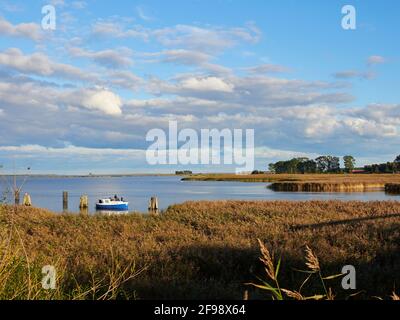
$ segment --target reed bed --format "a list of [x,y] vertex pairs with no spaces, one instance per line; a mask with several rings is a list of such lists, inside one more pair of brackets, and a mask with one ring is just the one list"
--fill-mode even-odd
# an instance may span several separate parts
[[[160,215],[133,214],[120,216],[82,216],[71,214],[55,214],[42,209],[6,206],[0,207],[0,232],[1,238],[0,255],[0,299],[20,298],[25,299],[242,299],[246,291],[248,299],[271,299],[270,295],[265,290],[245,285],[265,276],[264,264],[259,260],[259,239],[281,260],[280,285],[288,290],[296,291],[304,280],[303,275],[295,270],[304,267],[304,252],[308,245],[318,257],[325,274],[337,274],[344,265],[352,264],[357,270],[357,294],[353,299],[371,299],[376,296],[389,300],[391,294],[400,284],[400,203],[396,201],[376,202],[307,201],[303,202],[280,201],[219,201],[215,202],[190,202],[172,206]],[[56,291],[45,291],[40,286],[41,268],[45,265],[53,265],[57,268],[58,284]],[[307,297],[322,290],[321,283],[311,280],[301,293]],[[336,299],[346,299],[355,292],[344,291],[337,282],[331,285]]]
[[400,194],[400,183],[387,183],[385,186],[385,192],[393,194]]
[[280,192],[363,192],[385,190],[385,183],[367,182],[343,182],[339,183],[323,182],[279,182],[277,183],[273,183],[267,187],[273,190]]

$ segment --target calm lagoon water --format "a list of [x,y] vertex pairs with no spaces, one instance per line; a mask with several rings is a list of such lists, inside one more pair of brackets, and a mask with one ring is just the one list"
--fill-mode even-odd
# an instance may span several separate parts
[[[275,192],[267,188],[267,183],[220,182],[214,181],[181,181],[181,176],[137,176],[133,177],[51,177],[33,177],[28,179],[22,191],[21,199],[24,192],[29,192],[34,206],[48,209],[58,212],[62,212],[62,191],[69,191],[69,211],[78,212],[79,200],[80,196],[84,194],[89,196],[91,214],[95,212],[95,203],[100,198],[109,197],[116,194],[125,198],[130,204],[130,211],[138,211],[147,212],[149,197],[158,196],[160,209],[166,209],[169,205],[194,200],[228,200],[232,199],[243,200],[307,200],[316,199],[325,200],[329,199],[370,201],[371,200],[400,200],[400,197],[393,196],[380,192],[354,193],[310,193],[288,192]],[[4,183],[0,187],[4,190]]]

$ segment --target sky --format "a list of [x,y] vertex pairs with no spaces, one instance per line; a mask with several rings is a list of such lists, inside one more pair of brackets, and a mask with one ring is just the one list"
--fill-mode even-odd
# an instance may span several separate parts
[[[176,121],[179,129],[254,129],[256,169],[265,170],[270,162],[303,156],[314,158],[327,153],[341,157],[351,153],[357,160],[357,165],[391,161],[400,153],[400,101],[399,90],[400,52],[400,3],[396,0],[331,1],[313,0],[298,1],[290,0],[221,0],[75,1],[71,0],[23,1],[0,0],[0,164],[3,172],[31,167],[33,173],[85,174],[102,173],[171,172],[182,169],[198,171],[233,171],[230,165],[150,165],[144,156],[151,143],[145,139],[148,131],[159,128],[167,131],[169,121]],[[342,27],[343,5],[352,5],[356,10],[356,28],[348,31]],[[44,29],[42,7],[51,4],[55,9],[56,22],[55,30]]]

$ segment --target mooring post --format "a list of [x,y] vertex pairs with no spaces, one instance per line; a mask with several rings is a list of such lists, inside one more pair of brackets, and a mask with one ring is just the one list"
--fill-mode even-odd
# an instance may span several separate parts
[[88,214],[88,210],[89,204],[88,196],[86,195],[84,195],[80,197],[80,203],[79,207],[81,215],[82,214]]
[[31,198],[29,194],[27,193],[25,193],[23,200],[23,205],[26,206],[32,206]]
[[19,205],[20,203],[20,190],[16,190],[18,189],[14,190],[14,193],[15,205]]
[[66,212],[68,211],[68,193],[69,192],[65,191],[63,193],[63,211]]
[[150,213],[157,213],[155,214],[159,213],[159,211],[158,198],[156,197],[151,197],[149,204],[149,208],[148,208]]

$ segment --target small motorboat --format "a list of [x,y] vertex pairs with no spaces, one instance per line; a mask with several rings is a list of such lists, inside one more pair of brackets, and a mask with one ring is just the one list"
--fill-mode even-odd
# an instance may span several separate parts
[[107,199],[100,199],[96,204],[96,210],[115,211],[129,211],[129,206],[128,208],[129,203],[125,201],[123,201],[123,199],[114,198],[109,198]]

